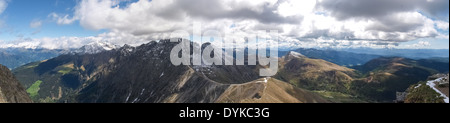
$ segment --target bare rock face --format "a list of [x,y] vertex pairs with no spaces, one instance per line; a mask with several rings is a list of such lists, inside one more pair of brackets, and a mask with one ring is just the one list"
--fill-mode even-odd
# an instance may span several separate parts
[[32,102],[30,98],[27,93],[23,87],[16,79],[7,67],[0,65],[0,103],[30,103]]

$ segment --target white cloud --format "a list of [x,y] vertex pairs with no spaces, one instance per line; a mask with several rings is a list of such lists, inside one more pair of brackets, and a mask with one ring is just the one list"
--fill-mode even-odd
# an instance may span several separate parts
[[262,23],[276,23],[293,22],[298,20],[293,17],[285,18],[277,14],[273,13],[274,5],[277,0],[263,0],[250,2],[245,0],[155,0],[151,1],[145,0],[140,0],[125,7],[118,7],[114,1],[108,0],[82,0],[76,8],[74,18],[79,19],[81,25],[87,29],[98,30],[102,29],[119,30],[137,35],[159,32],[169,32],[180,29],[185,29],[190,27],[194,21],[208,23],[220,20],[225,20],[229,19],[238,21],[249,20],[256,20]]
[[449,22],[441,21],[437,21],[435,22],[438,29],[444,30],[448,30],[449,28]]
[[447,34],[439,34],[439,36],[437,36],[437,39],[445,39],[449,40],[449,35]]
[[[262,0],[255,1],[241,0],[142,0],[119,7],[119,3],[128,0],[81,0],[74,9],[74,13],[62,14],[51,13],[49,16],[58,24],[71,24],[78,20],[82,27],[92,30],[105,30],[109,31],[94,37],[75,39],[83,43],[92,39],[108,41],[119,44],[136,44],[166,38],[169,32],[182,29],[191,32],[193,22],[202,23],[203,31],[213,29],[223,33],[233,33],[232,37],[243,37],[253,34],[258,30],[278,30],[280,34],[280,47],[395,47],[400,43],[425,38],[446,37],[435,29],[448,29],[448,22],[444,22],[430,18],[428,14],[437,16],[441,13],[447,13],[448,6],[441,4],[449,1],[403,0],[394,1],[390,0],[360,0],[356,1],[350,0]],[[63,43],[48,44],[43,47],[53,47],[57,44],[66,47]],[[419,13],[418,9],[427,14]]]
[[30,39],[19,39],[15,41],[11,42],[3,42],[3,44],[0,43],[0,48],[6,48],[10,47],[15,48],[24,48],[35,49],[39,48],[52,49],[65,49],[78,48],[90,42],[98,40],[98,38],[94,37],[86,37],[82,38],[76,37],[61,37],[57,38],[50,38]]
[[418,45],[423,46],[431,46],[430,42],[426,41],[419,41]]
[[151,2],[146,0],[141,0],[136,3],[132,3],[129,7],[122,9],[117,6],[115,6],[115,2],[110,0],[82,0],[76,10],[75,16],[79,18],[80,23],[83,27],[94,30],[107,29],[114,30],[118,30],[126,32],[138,34],[148,32],[160,32],[171,31],[178,27],[178,28],[187,26],[188,25],[181,22],[176,22],[164,19],[155,15],[155,12],[159,12],[165,10],[162,8],[168,6],[164,4],[171,3],[171,0],[165,1],[160,1],[156,0]]
[[418,42],[413,44],[407,45],[404,46],[407,48],[417,49],[424,48],[429,48],[431,45],[432,44],[428,41],[420,41]]
[[34,21],[30,22],[30,28],[40,28],[42,25],[42,21],[40,20],[32,20]]
[[7,0],[0,0],[0,14],[2,14],[7,7],[8,5]]
[[31,39],[29,38],[20,38],[13,41],[5,42],[0,41],[0,48],[9,48],[7,47],[16,48],[22,48],[37,49],[41,48],[48,49],[74,49],[79,48],[83,46],[92,42],[107,42],[115,44],[120,45],[128,44],[133,46],[137,46],[152,40],[160,39],[160,37],[164,37],[168,38],[169,36],[165,34],[157,34],[142,36],[135,36],[131,34],[127,33],[117,32],[107,32],[109,33],[104,33],[97,36],[83,37],[62,37],[52,38],[48,37]]
[[69,15],[65,14],[67,15],[62,16],[55,13],[51,13],[50,15],[49,13],[49,17],[52,17],[53,20],[57,22],[56,23],[60,25],[71,24],[77,20],[78,19],[74,17],[70,18]]
[[291,16],[300,15],[298,14],[303,15],[308,14],[312,12],[316,5],[316,0],[286,0],[288,1],[283,1],[279,4],[278,8],[277,13],[284,17]]

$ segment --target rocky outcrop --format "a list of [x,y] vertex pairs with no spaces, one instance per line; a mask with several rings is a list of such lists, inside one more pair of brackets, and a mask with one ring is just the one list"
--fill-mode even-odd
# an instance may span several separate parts
[[27,93],[23,87],[16,79],[7,67],[0,65],[0,103],[30,103],[32,102],[30,98]]

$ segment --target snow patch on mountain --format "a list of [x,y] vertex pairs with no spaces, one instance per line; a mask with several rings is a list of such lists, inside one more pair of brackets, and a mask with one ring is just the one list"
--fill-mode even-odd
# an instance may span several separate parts
[[302,54],[297,52],[291,51],[289,53],[290,56],[301,58],[299,57],[306,57]]
[[444,99],[445,104],[446,103],[449,103],[449,97],[448,97],[443,93],[436,88],[436,86],[435,82],[437,82],[441,81],[444,77],[440,78],[439,78],[435,80],[428,81],[426,84],[427,85],[431,87],[431,88],[441,95],[441,97],[445,98]]
[[73,52],[73,53],[78,54],[94,54],[99,53],[105,51],[109,51],[115,49],[120,48],[120,46],[111,44],[107,42],[92,42],[74,51]]

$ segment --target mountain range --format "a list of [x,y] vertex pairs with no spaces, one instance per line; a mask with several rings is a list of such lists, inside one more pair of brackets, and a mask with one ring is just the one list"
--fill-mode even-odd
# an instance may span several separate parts
[[[111,102],[130,103],[191,102],[196,103],[221,102],[328,102],[316,93],[294,87],[292,84],[285,83],[273,78],[265,78],[265,82],[257,73],[258,66],[208,66],[204,65],[198,66],[175,66],[170,63],[169,54],[171,50],[177,43],[170,43],[169,40],[162,40],[158,42],[151,42],[137,47],[133,47],[126,45],[121,48],[102,52],[95,54],[67,54],[45,61],[32,63],[18,68],[14,70],[15,74],[24,85],[28,88],[38,83],[41,90],[37,94],[33,94],[32,99],[37,102],[70,102],[93,103]],[[239,97],[234,94],[241,94]],[[243,93],[247,91],[251,92]]]
[[45,49],[17,48],[0,48],[0,64],[2,64],[6,66],[10,69],[14,69],[28,63],[45,60],[49,59],[65,54],[93,54],[118,48],[120,48],[120,46],[115,45],[105,42],[92,42],[78,49]]
[[48,59],[53,58],[62,54],[67,53],[67,50],[60,50],[40,49],[35,49],[15,48],[7,48],[1,49],[0,47],[0,64],[4,65],[10,69],[14,69],[20,66],[27,64],[27,63],[39,61]]
[[[188,103],[237,102],[279,103],[283,102],[300,103],[349,102],[393,102],[396,91],[403,91],[412,85],[424,80],[429,76],[436,73],[448,73],[448,64],[445,60],[427,59],[418,60],[399,57],[387,57],[341,51],[306,49],[299,49],[292,51],[280,52],[279,63],[279,71],[275,76],[267,78],[258,76],[259,69],[267,66],[240,66],[232,65],[228,66],[206,65],[192,66],[175,66],[170,63],[170,51],[178,43],[172,43],[167,40],[160,40],[134,47],[127,45],[120,47],[104,43],[92,43],[72,52],[64,54],[54,58],[24,65],[13,70],[14,74],[25,87],[31,98],[35,102],[69,102],[92,103]],[[210,44],[206,43],[200,47],[204,48]],[[191,42],[191,47],[197,47]]]
[[[363,54],[376,55],[386,57],[400,57],[414,59],[418,60],[419,59],[427,59],[442,58],[446,58],[448,62],[449,54],[449,50],[447,49],[383,49],[363,48],[342,48],[344,49],[340,49],[337,51],[342,51],[354,53]],[[322,50],[327,50],[325,49],[319,49]]]
[[320,49],[310,49],[300,48],[298,49],[292,51],[294,51],[302,54],[310,58],[317,59],[321,59],[343,66],[353,66],[362,65],[373,59],[378,58],[383,56],[380,55],[373,55],[369,54],[355,53],[351,52],[334,50],[328,49],[318,50]]

